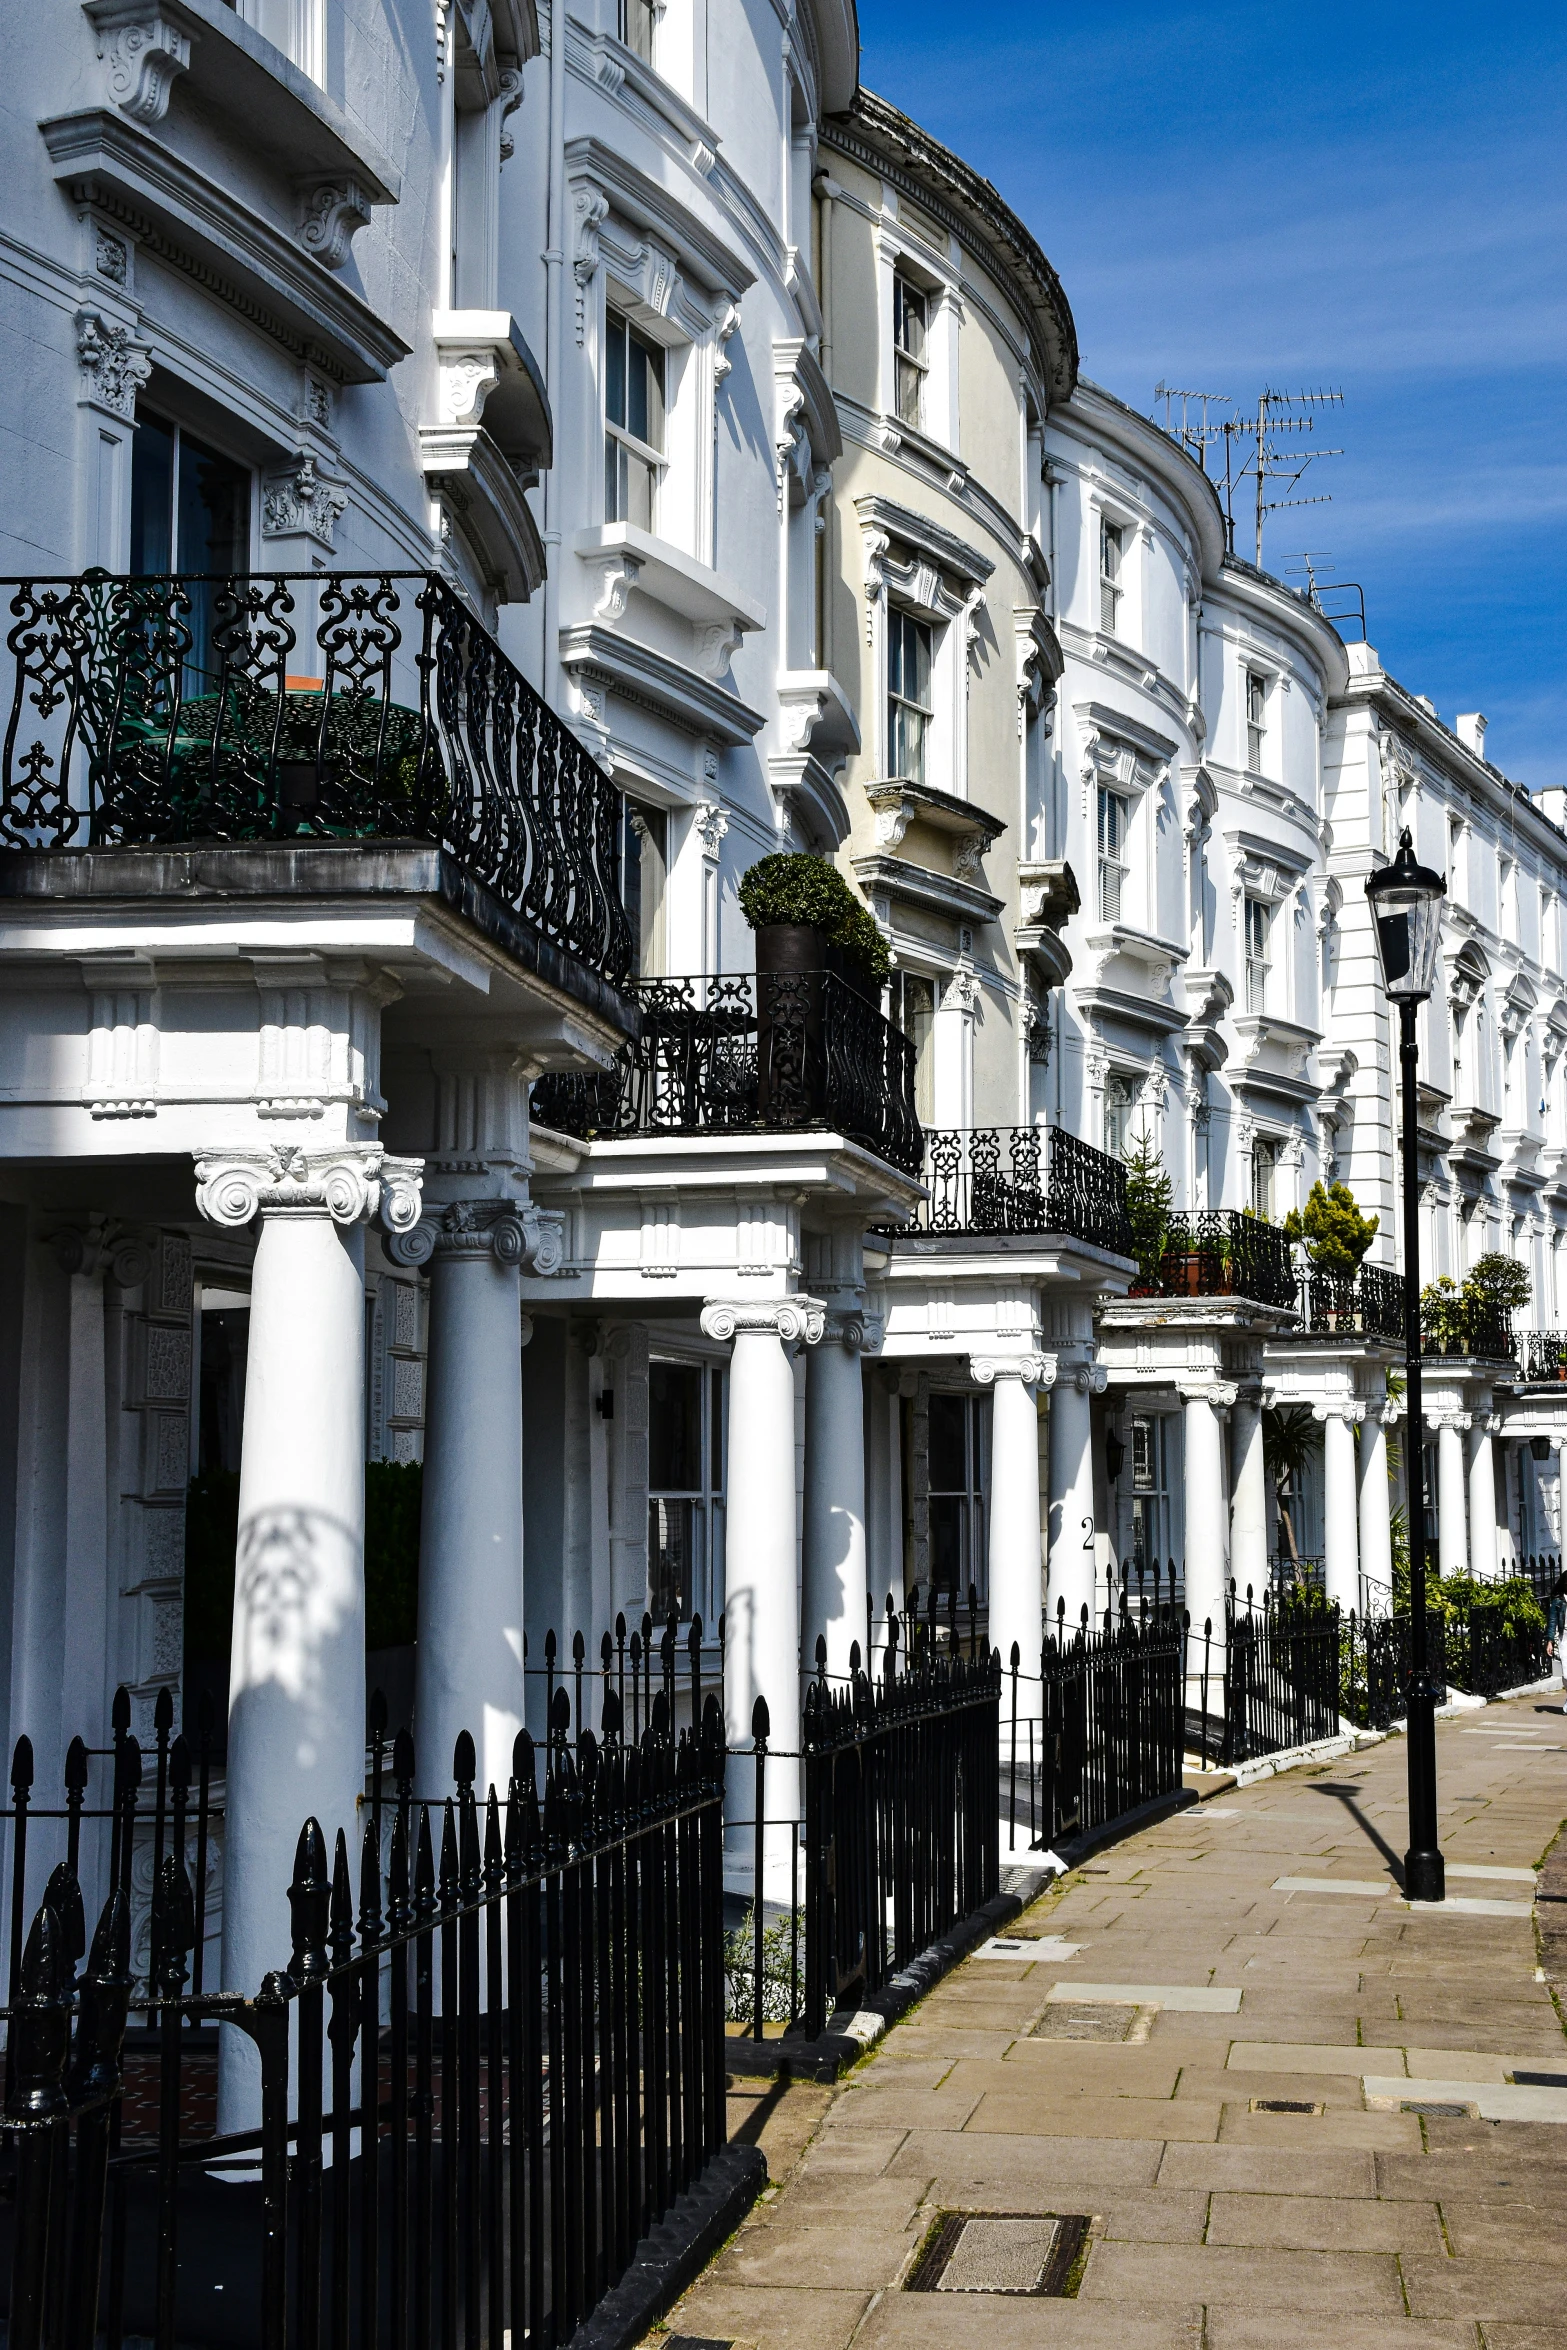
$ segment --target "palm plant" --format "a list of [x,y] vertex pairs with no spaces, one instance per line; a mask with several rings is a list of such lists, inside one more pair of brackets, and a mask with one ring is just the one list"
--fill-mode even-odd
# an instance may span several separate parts
[[1298,1545],[1290,1508],[1305,1470],[1321,1446],[1321,1432],[1308,1405],[1265,1408],[1263,1415],[1264,1468],[1274,1484],[1279,1516],[1298,1583],[1302,1580]]

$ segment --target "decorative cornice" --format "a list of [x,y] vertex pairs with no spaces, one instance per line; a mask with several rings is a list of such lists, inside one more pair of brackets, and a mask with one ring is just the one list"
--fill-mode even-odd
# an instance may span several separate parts
[[247,1226],[259,1214],[327,1215],[345,1227],[377,1217],[390,1237],[409,1232],[420,1220],[423,1160],[392,1157],[376,1145],[345,1144],[313,1151],[298,1147],[215,1149],[195,1153],[197,1207],[206,1220],[228,1230]]
[[821,1341],[826,1327],[826,1311],[820,1301],[804,1295],[769,1301],[714,1301],[702,1306],[699,1325],[705,1337],[725,1343],[743,1334],[771,1334],[786,1344],[815,1345]]
[[1015,1355],[970,1357],[970,1374],[978,1385],[991,1386],[999,1379],[1014,1378],[1025,1384],[1048,1391],[1056,1383],[1057,1363],[1053,1356],[1030,1352]]

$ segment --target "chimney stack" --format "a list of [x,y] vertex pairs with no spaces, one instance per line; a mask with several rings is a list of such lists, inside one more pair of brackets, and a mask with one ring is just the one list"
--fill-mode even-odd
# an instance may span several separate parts
[[1460,742],[1478,758],[1483,760],[1485,755],[1484,747],[1488,721],[1484,715],[1478,712],[1457,715],[1455,726],[1455,732]]

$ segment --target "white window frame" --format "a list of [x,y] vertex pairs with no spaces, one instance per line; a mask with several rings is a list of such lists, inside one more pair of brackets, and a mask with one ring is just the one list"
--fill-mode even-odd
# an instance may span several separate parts
[[1098,605],[1098,628],[1100,633],[1121,641],[1124,637],[1121,614],[1126,592],[1124,575],[1128,530],[1124,522],[1102,511],[1099,516]]
[[1264,770],[1264,758],[1268,729],[1268,702],[1270,681],[1265,673],[1249,666],[1244,672],[1245,684],[1246,764],[1249,773],[1261,774]]
[[1274,917],[1277,909],[1271,901],[1252,892],[1243,896],[1243,933],[1246,1011],[1250,1015],[1262,1015],[1269,1009],[1268,999],[1273,960],[1272,950]]
[[[894,413],[898,421],[923,431],[927,406],[926,385],[930,370],[930,293],[901,266],[895,267],[893,279],[893,379]],[[905,316],[917,316],[918,336],[909,338],[904,321]]]
[[1101,1146],[1108,1155],[1124,1161],[1132,1138],[1131,1123],[1136,1104],[1136,1087],[1133,1078],[1121,1070],[1113,1069],[1106,1074],[1101,1109]]
[[[886,720],[889,776],[921,784],[927,783],[927,752],[935,726],[934,697],[939,633],[930,621],[894,600],[887,611],[887,697]],[[918,698],[919,680],[916,676],[913,692],[907,689],[905,665],[901,658],[895,665],[900,684],[894,685],[894,648],[910,640],[923,660],[923,701]],[[917,731],[918,757],[911,763],[897,747],[906,728]]]
[[[1130,867],[1126,851],[1134,813],[1131,795],[1101,782],[1097,788],[1096,821],[1096,906],[1100,924],[1119,925],[1125,922],[1125,889]],[[1115,840],[1107,847],[1107,832],[1115,832]]]
[[[958,272],[949,255],[935,251],[923,235],[913,231],[900,232],[896,219],[884,214],[877,232],[880,313],[879,406],[891,432],[917,434],[957,456],[960,438],[959,397],[959,341],[963,315]],[[925,308],[925,340],[919,417],[911,420],[900,413],[896,286],[899,280],[922,297]]]
[[1258,1134],[1253,1137],[1250,1172],[1250,1206],[1254,1214],[1273,1222],[1276,1212],[1275,1184],[1280,1162],[1281,1141],[1279,1137],[1268,1134]]
[[618,36],[627,49],[656,71],[659,22],[663,12],[658,0],[619,0],[618,19]]
[[[605,448],[604,515],[605,522],[630,522],[656,536],[660,535],[663,484],[669,469],[668,438],[670,355],[626,310],[607,300],[602,349],[601,410]],[[655,358],[660,413],[658,442],[644,439],[610,414],[611,359],[614,342],[624,340],[626,362],[623,372],[624,401],[629,414],[630,364],[633,347]],[[628,482],[633,465],[648,482],[648,515],[643,520],[629,512],[623,481]],[[611,492],[612,451],[616,477],[615,493]]]

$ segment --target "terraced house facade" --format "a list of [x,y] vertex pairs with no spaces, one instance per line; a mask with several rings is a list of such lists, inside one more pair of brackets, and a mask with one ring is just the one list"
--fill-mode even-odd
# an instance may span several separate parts
[[[970,167],[862,90],[848,0],[581,3],[54,0],[59,38],[19,51],[0,305],[25,398],[3,428],[9,679],[0,825],[0,1706],[52,1776],[126,1685],[136,1720],[209,1687],[226,1722],[226,1823],[210,1857],[225,1980],[250,1985],[301,1814],[347,1825],[364,1777],[367,1462],[423,1471],[416,1615],[372,1611],[377,1678],[432,1755],[472,1725],[487,1783],[546,1698],[545,1645],[700,1616],[737,1747],[765,1696],[778,1749],[798,1750],[801,1673],[873,1653],[895,1603],[977,1599],[1004,1654],[1173,1564],[1194,1617],[1222,1619],[1225,1582],[1265,1586],[1280,1539],[1261,1413],[1298,1403],[1321,1429],[1290,1523],[1346,1606],[1392,1584],[1389,1367],[1399,1352],[1392,1060],[1362,890],[1403,824],[1450,878],[1447,999],[1429,1008],[1421,1181],[1438,1273],[1499,1250],[1528,1266],[1535,1333],[1442,1357],[1426,1384],[1443,1557],[1486,1573],[1559,1539],[1561,1236],[1567,1228],[1567,844],[1561,805],[1528,795],[1300,595],[1229,554],[1215,490],[1180,446],[1083,376],[1067,293],[1032,234]],[[881,933],[886,982],[748,926],[740,885],[765,857],[826,858]],[[1316,1282],[1280,1230],[1317,1179],[1347,1181],[1380,1230],[1354,1283]],[[230,1630],[201,1652],[187,1520],[220,1478],[238,1479]],[[1175,1187],[1160,1247],[1138,1261],[1124,1163],[1146,1143]]]

